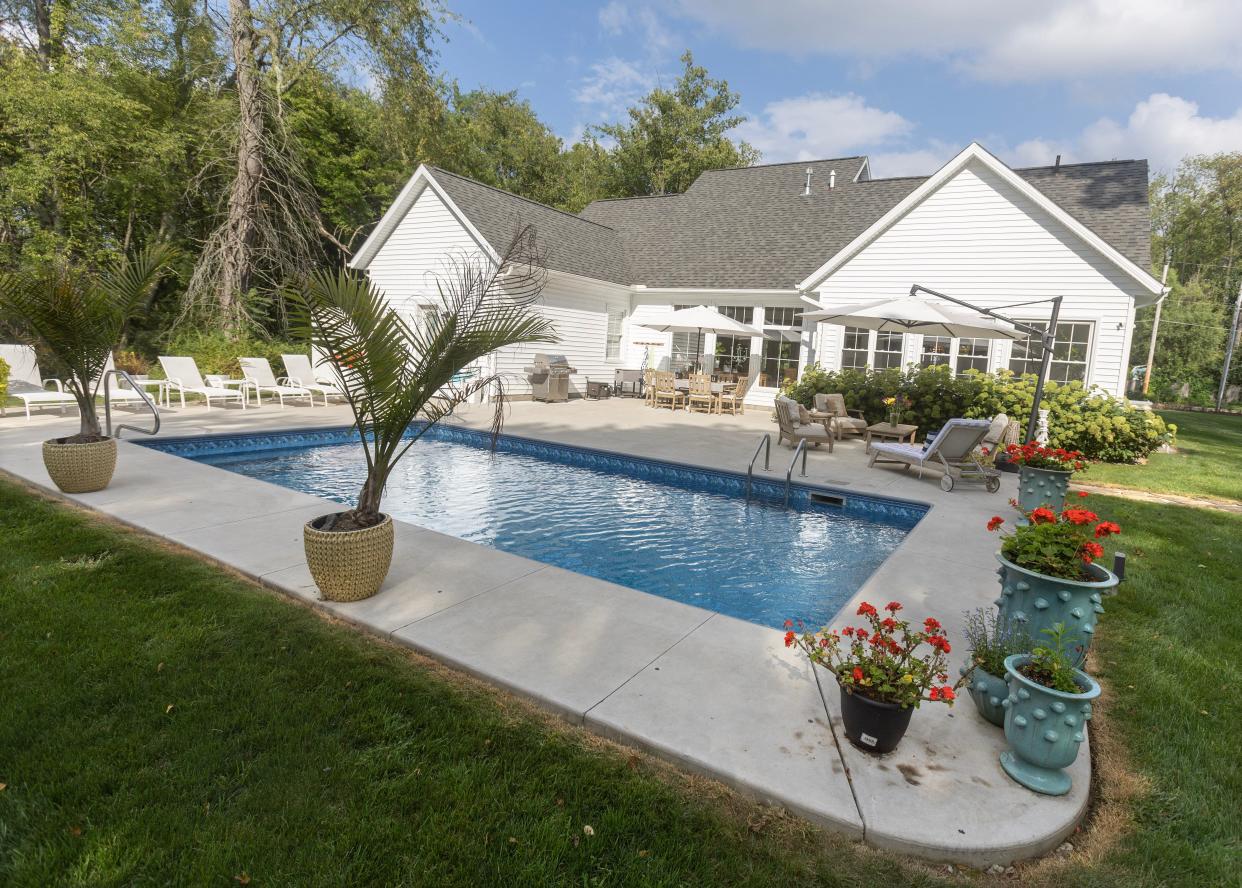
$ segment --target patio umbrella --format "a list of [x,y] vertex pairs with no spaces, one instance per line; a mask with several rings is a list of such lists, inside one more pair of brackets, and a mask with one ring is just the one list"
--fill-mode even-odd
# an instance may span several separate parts
[[1011,324],[982,315],[973,315],[968,311],[944,306],[910,296],[905,296],[806,312],[802,316],[803,324],[828,323],[886,332],[917,333],[932,336],[999,339],[1019,339],[1025,336]]
[[709,307],[702,305],[678,310],[658,321],[646,322],[638,322],[641,327],[660,332],[680,332],[697,333],[696,342],[696,367],[701,359],[702,333],[709,332],[754,337],[761,336],[763,332],[758,329],[734,320]]

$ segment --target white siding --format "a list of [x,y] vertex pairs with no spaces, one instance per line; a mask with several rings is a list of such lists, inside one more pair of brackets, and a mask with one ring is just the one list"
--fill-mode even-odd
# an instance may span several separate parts
[[[1044,211],[978,162],[972,162],[838,269],[816,289],[826,305],[902,296],[916,283],[989,308],[1064,294],[1062,321],[1091,321],[1094,325],[1086,380],[1114,394],[1123,394],[1129,338],[1133,319],[1133,297],[1141,292],[1137,284]],[[837,368],[840,358],[842,327],[821,325],[817,355],[826,368]],[[1047,304],[1005,311],[1017,319],[1047,319],[1050,308]],[[1007,367],[1010,349],[1009,342],[995,341],[991,350],[991,369]],[[905,362],[918,362],[921,336],[906,335]]]
[[620,359],[611,361],[606,358],[608,311],[629,311],[629,289],[622,286],[554,272],[549,275],[538,309],[553,322],[559,341],[552,344],[535,344],[500,350],[494,354],[494,371],[504,375],[507,394],[517,397],[529,396],[530,388],[523,370],[537,352],[564,354],[577,373],[570,377],[570,397],[583,395],[587,378],[612,383],[615,369],[640,366],[641,352],[635,361],[627,362],[627,338],[624,326]]
[[410,315],[418,302],[439,301],[436,279],[450,272],[448,261],[453,257],[482,257],[481,247],[432,188],[426,186],[366,268],[368,274],[399,312]]

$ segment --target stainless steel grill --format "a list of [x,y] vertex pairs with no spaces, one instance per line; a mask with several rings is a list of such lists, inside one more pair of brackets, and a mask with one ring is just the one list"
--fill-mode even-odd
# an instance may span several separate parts
[[533,399],[548,402],[562,402],[568,400],[569,376],[576,373],[576,369],[568,365],[566,356],[558,354],[536,353],[531,364],[524,368],[531,386]]

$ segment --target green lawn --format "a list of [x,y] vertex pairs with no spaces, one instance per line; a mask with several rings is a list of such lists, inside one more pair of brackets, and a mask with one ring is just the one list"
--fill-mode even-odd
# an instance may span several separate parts
[[1166,421],[1177,424],[1176,453],[1153,453],[1146,465],[1125,465],[1093,464],[1083,478],[1085,482],[1123,486],[1150,491],[1242,501],[1242,417],[1207,413],[1164,411],[1160,414]]
[[[759,885],[892,886],[941,884],[941,877],[925,868],[854,845],[606,744],[481,687],[188,557],[0,482],[0,784],[0,885],[232,884],[244,872],[255,885],[673,886]],[[1108,604],[1099,645],[1099,673],[1116,698],[1105,716],[1115,738],[1100,753],[1149,775],[1151,790],[1128,808],[1137,828],[1091,862],[1027,871],[1030,884],[1140,886],[1225,884],[1236,878],[1242,828],[1242,737],[1234,718],[1242,708],[1242,638],[1234,591],[1242,566],[1242,517],[1096,497],[1092,507],[1122,524],[1132,577]]]

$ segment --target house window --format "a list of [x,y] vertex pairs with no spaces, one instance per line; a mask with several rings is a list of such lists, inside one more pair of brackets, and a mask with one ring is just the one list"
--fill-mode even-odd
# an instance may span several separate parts
[[800,327],[801,319],[804,309],[800,307],[764,307],[764,326],[793,327]]
[[751,351],[751,338],[744,336],[722,335],[717,334],[716,341],[713,371],[722,374],[748,375],[749,367]]
[[863,369],[867,367],[869,362],[869,331],[863,328],[851,327],[845,327],[841,366],[845,368]]
[[606,353],[605,357],[607,361],[621,361],[622,330],[625,316],[624,310],[609,308],[607,315],[606,344]]
[[952,337],[932,336],[924,335],[920,365],[926,367],[949,364],[952,351]]
[[720,313],[729,318],[744,324],[751,324],[753,320],[754,309],[750,306],[717,306],[716,310]]
[[[1085,381],[1092,326],[1091,322],[1064,322],[1057,325],[1052,357],[1050,364],[1049,379],[1056,382]],[[1043,353],[1041,337],[1031,333],[1023,339],[1013,341],[1008,369],[1017,374],[1036,374],[1040,372]],[[1023,323],[1042,331],[1046,329],[1048,323],[1041,321],[1023,321]]]
[[696,332],[674,332],[672,336],[670,364],[670,369],[676,373],[685,373],[690,371],[694,366],[698,358],[702,354],[703,334]]
[[796,382],[798,370],[800,343],[786,338],[781,332],[769,331],[764,337],[759,383],[763,387],[778,388],[788,383]]
[[902,364],[904,333],[877,332],[875,343],[875,354],[873,366],[877,369],[900,368]]
[[960,338],[958,342],[955,366],[956,372],[960,373],[969,370],[976,370],[982,372],[988,372],[988,360],[991,340],[984,338]]

